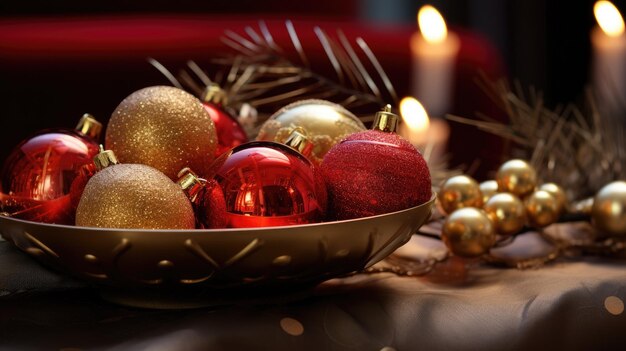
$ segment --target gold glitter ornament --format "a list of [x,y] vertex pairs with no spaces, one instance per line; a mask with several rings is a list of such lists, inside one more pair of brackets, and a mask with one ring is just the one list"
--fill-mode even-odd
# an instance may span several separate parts
[[496,174],[496,180],[498,184],[498,190],[501,192],[509,192],[522,198],[531,193],[535,188],[537,181],[536,171],[534,169],[528,162],[518,159],[514,159],[508,161],[501,165]]
[[558,211],[560,215],[566,209],[567,203],[567,198],[564,190],[558,185],[554,183],[545,183],[540,186],[538,190],[546,191],[554,197],[557,202],[559,210]]
[[107,167],[95,174],[88,182],[80,200],[76,213],[76,225],[89,227],[137,229],[195,229],[194,213],[191,204],[180,186],[175,183],[162,173],[149,166],[137,164],[119,164]]
[[486,203],[489,199],[489,198],[497,193],[498,193],[498,185],[497,181],[493,180],[487,180],[489,181],[484,181],[480,183],[479,184],[479,188],[482,194],[483,198],[483,203]]
[[524,225],[526,220],[526,211],[524,205],[519,198],[509,193],[499,193],[494,195],[488,200],[484,206],[484,210],[493,222],[497,233],[503,235],[511,235],[520,231]]
[[340,105],[325,100],[309,99],[296,102],[283,107],[268,119],[262,126],[256,140],[271,141],[283,143],[297,127],[303,128],[314,145],[310,158],[315,164],[319,164],[329,150],[348,135],[365,130],[363,123],[349,111]]
[[608,184],[599,190],[594,199],[592,210],[592,223],[598,230],[607,234],[615,236],[626,236],[626,182],[622,181],[616,181]]
[[450,213],[457,209],[465,207],[482,207],[483,203],[483,197],[478,184],[473,178],[465,175],[459,175],[447,179],[441,187],[439,194],[439,200],[442,208],[446,213]]
[[558,220],[559,214],[559,209],[557,200],[549,192],[542,190],[538,190],[529,195],[525,200],[525,204],[529,226],[536,227],[544,227],[554,223]]
[[480,256],[486,253],[492,248],[496,240],[493,222],[488,218],[487,214],[476,208],[468,207],[459,209],[451,213],[445,220],[442,230],[442,239],[450,251],[457,256],[466,257],[475,257]]
[[106,130],[106,148],[114,151],[121,163],[135,163],[149,165],[159,170],[172,179],[176,179],[179,170],[187,166],[195,170],[199,175],[205,176],[213,159],[217,146],[217,138],[214,124],[199,100],[192,95],[180,89],[166,86],[153,86],[136,91],[123,100],[113,113]]

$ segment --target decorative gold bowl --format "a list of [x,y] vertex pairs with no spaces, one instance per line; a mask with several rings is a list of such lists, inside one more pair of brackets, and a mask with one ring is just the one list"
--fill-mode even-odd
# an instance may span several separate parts
[[145,307],[170,307],[179,308],[210,304],[218,296],[251,296],[264,291],[278,291],[313,285],[321,281],[366,268],[383,259],[409,240],[411,236],[428,218],[435,199],[434,195],[429,202],[413,208],[387,214],[351,220],[281,227],[209,230],[135,230],[91,228],[37,223],[0,216],[0,231],[3,237],[25,252],[45,264],[93,283],[101,290],[105,298],[123,304]]

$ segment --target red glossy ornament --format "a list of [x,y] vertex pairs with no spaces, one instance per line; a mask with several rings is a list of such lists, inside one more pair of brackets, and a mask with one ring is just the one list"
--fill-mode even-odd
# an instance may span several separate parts
[[202,96],[203,105],[214,123],[217,136],[218,146],[215,154],[216,158],[231,149],[248,141],[247,136],[243,128],[235,118],[231,114],[226,111],[224,107],[227,101],[226,93],[216,84],[210,84],[205,90]]
[[192,204],[196,218],[196,227],[202,229],[209,229],[226,228],[228,222],[224,194],[218,183],[212,179],[208,181],[198,177],[190,168],[185,168],[178,173],[179,179],[176,183],[180,185]]
[[88,182],[95,173],[109,166],[119,164],[119,163],[114,153],[110,150],[104,150],[102,145],[100,145],[100,152],[94,157],[92,162],[81,167],[77,176],[72,183],[70,189],[70,198],[73,211],[75,212],[77,208],[85,188]]
[[242,127],[230,114],[223,110],[221,108],[210,103],[203,103],[204,108],[209,114],[215,125],[218,144],[215,155],[217,157],[234,147],[242,144],[248,141],[248,139]]
[[87,183],[96,172],[97,171],[95,165],[92,163],[83,166],[78,173],[77,177],[73,181],[70,187],[70,197],[71,205],[74,211],[75,211],[78,206],[81,197]]
[[1,176],[2,199],[1,203],[3,211],[16,218],[50,223],[67,224],[73,223],[74,213],[69,195],[72,183],[84,165],[90,164],[94,155],[98,153],[98,144],[95,139],[99,137],[101,126],[93,117],[85,115],[75,130],[59,129],[42,131],[23,141],[12,151],[3,166]]
[[317,222],[323,218],[326,205],[325,189],[320,184],[311,162],[301,154],[288,146],[274,142],[260,141],[243,144],[222,155],[213,165],[216,180],[221,187],[224,194],[228,221],[227,226],[240,228],[255,227],[282,226]]
[[321,171],[326,183],[329,197],[329,218],[339,220],[365,217],[397,211],[419,205],[430,200],[432,194],[430,173],[426,162],[417,149],[406,140],[394,132],[397,124],[397,116],[391,113],[389,104],[384,111],[378,113],[373,130],[352,134],[331,149],[321,164]]

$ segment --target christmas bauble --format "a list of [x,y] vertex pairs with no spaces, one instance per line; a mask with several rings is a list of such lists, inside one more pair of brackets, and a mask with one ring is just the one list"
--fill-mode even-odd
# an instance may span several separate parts
[[201,96],[202,103],[214,123],[216,131],[218,144],[215,155],[217,157],[234,147],[244,143],[248,141],[246,133],[238,121],[227,111],[226,107],[228,100],[226,92],[219,87],[219,85],[212,83],[206,87]]
[[442,230],[442,239],[451,252],[457,256],[468,257],[476,257],[487,253],[495,243],[496,237],[493,224],[486,214],[481,210],[470,207],[459,209],[451,213],[445,220]]
[[537,181],[536,170],[525,161],[518,159],[510,160],[501,165],[496,174],[496,178],[498,185],[498,190],[501,192],[509,192],[520,197],[524,197],[532,192],[535,188]]
[[355,116],[340,105],[324,100],[309,99],[289,104],[278,111],[265,122],[259,132],[257,140],[284,142],[295,128],[300,127],[306,131],[314,145],[310,158],[315,164],[319,164],[329,150],[347,136],[353,133],[366,130],[364,124]]
[[526,221],[526,210],[521,200],[514,195],[509,193],[499,193],[494,195],[488,200],[484,206],[485,211],[493,222],[495,226],[495,231],[501,235],[511,235],[520,231],[523,227]]
[[248,139],[244,130],[234,117],[220,107],[210,103],[203,103],[204,108],[208,113],[214,123],[217,135],[217,141],[218,145],[214,156],[217,157],[234,147],[242,144],[248,141]]
[[592,214],[592,223],[598,230],[604,233],[615,236],[626,236],[626,182],[622,181],[616,181],[606,185],[598,191],[593,201]]
[[565,210],[568,202],[565,192],[560,186],[554,183],[546,183],[541,185],[538,189],[539,190],[547,191],[549,193],[554,197],[557,202],[558,208],[558,212],[561,213]]
[[[388,110],[378,113],[372,130],[352,134],[331,149],[321,164],[321,171],[327,186],[329,198],[329,217],[338,220],[364,217],[397,211],[416,206],[429,201],[432,194],[430,173],[425,160],[413,145],[393,131],[397,122],[397,116],[391,114]],[[390,128],[378,123],[388,117],[388,123],[394,126]]]
[[459,175],[447,179],[442,186],[439,193],[439,200],[442,208],[446,213],[450,213],[459,208],[468,207],[482,207],[483,203],[483,197],[478,184],[473,178],[465,175]]
[[216,180],[224,193],[228,222],[227,226],[240,228],[253,227],[282,226],[316,222],[324,218],[325,200],[325,189],[319,186],[320,182],[310,161],[293,149],[285,145],[273,142],[257,141],[240,145],[229,151],[216,160],[212,166],[214,170]]
[[90,179],[85,188],[76,212],[76,225],[80,226],[108,228],[175,229],[195,229],[195,222],[194,213],[190,202],[180,187],[161,172],[149,166],[137,164],[118,164],[106,168],[98,172]]
[[482,194],[483,198],[483,203],[487,202],[491,196],[495,195],[498,191],[498,185],[497,181],[493,180],[487,180],[489,181],[484,181],[480,183],[479,184],[479,188]]
[[91,115],[84,115],[75,130],[63,129],[53,129],[42,131],[23,141],[13,149],[3,166],[1,176],[1,187],[3,194],[1,204],[1,211],[9,213],[12,217],[42,222],[62,224],[71,224],[73,220],[73,210],[69,196],[72,182],[78,177],[83,166],[91,163],[93,157],[98,151],[98,145],[97,140],[102,126]]
[[115,155],[112,151],[103,149],[102,145],[100,145],[100,151],[94,158],[92,163],[84,165],[81,169],[78,176],[73,181],[70,188],[70,197],[73,209],[75,212],[77,208],[87,183],[95,173],[109,166],[118,164],[119,163]]
[[214,179],[207,180],[200,178],[189,168],[185,168],[179,172],[179,179],[177,183],[179,184],[193,205],[194,211],[196,215],[196,226],[201,229],[208,229],[225,228],[228,223],[224,194],[220,186]]
[[217,138],[213,121],[200,101],[190,94],[180,89],[164,86],[156,86],[142,89],[133,93],[122,101],[113,113],[108,125],[106,135],[106,148],[115,152],[120,162],[129,164],[136,163],[149,165],[159,170],[172,179],[176,179],[177,172],[185,167],[190,167],[203,177],[214,157],[217,146]]
[[525,204],[529,225],[535,227],[545,227],[557,221],[559,216],[559,206],[557,200],[548,191],[538,190],[528,196],[525,200]]

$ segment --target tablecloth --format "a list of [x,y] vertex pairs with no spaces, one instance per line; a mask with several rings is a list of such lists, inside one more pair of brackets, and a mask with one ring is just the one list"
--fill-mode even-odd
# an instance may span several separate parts
[[580,350],[623,349],[626,344],[626,315],[623,302],[626,298],[626,260],[591,257],[561,260],[533,270],[503,269],[473,263],[469,269],[458,260],[449,260],[424,277],[401,277],[386,273],[354,276],[330,281],[298,297],[251,303],[244,301],[228,305],[188,310],[146,310],[124,307],[104,301],[93,287],[50,271],[38,264],[6,242],[0,242],[0,349],[43,349],[66,350],[101,349],[124,350],[229,350],[252,349],[285,350],[503,350],[557,349]]

